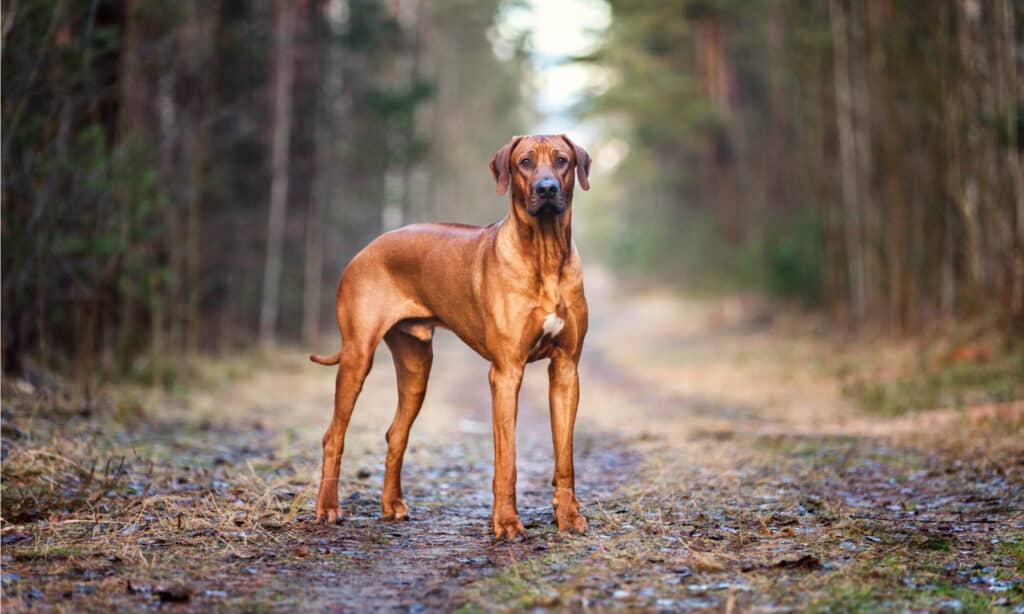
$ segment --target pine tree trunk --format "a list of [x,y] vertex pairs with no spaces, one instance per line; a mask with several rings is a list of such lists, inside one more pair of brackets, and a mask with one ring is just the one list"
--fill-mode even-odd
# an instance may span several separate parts
[[279,304],[280,281],[283,255],[283,239],[289,180],[289,147],[291,138],[293,63],[295,19],[295,4],[289,0],[276,0],[275,5],[275,17],[271,152],[271,180],[265,270],[259,336],[262,345],[273,345],[276,340],[276,326]]
[[862,231],[860,210],[862,196],[859,192],[860,185],[854,128],[854,108],[847,8],[843,0],[829,0],[830,17],[833,45],[834,76],[837,130],[839,147],[843,211],[842,222],[847,268],[848,299],[851,319],[858,324],[864,321],[866,311],[864,259],[861,241]]
[[200,306],[202,283],[201,260],[201,224],[204,195],[204,188],[209,160],[211,115],[214,105],[217,64],[217,54],[208,50],[214,46],[218,32],[219,14],[215,2],[210,10],[201,8],[206,4],[201,2],[199,6],[192,6],[190,12],[191,30],[197,39],[192,42],[189,51],[192,55],[192,69],[200,74],[201,91],[189,136],[190,147],[188,153],[190,157],[186,234],[187,313],[186,348],[189,353],[199,352],[202,324]]
[[998,54],[1001,58],[1004,95],[1005,132],[1008,138],[1005,147],[1006,166],[1009,172],[1009,211],[1012,222],[1011,262],[1007,263],[1010,269],[1010,283],[1007,289],[1006,316],[1017,335],[1024,335],[1024,161],[1020,157],[1021,144],[1018,139],[1020,132],[1018,106],[1024,98],[1024,91],[1017,68],[1016,55],[1017,42],[1015,12],[1010,0],[998,0],[997,9],[1001,33]]
[[[120,102],[118,132],[119,165],[126,166],[130,158],[139,154],[146,144],[147,119],[146,115],[147,99],[150,94],[149,82],[146,77],[143,64],[146,54],[142,46],[144,37],[140,3],[133,0],[127,0],[124,7],[125,13],[124,33],[121,50],[120,81]],[[138,289],[129,284],[124,284],[119,294],[118,327],[115,334],[115,359],[119,365],[123,365],[131,354],[136,334],[136,313],[138,305]],[[121,171],[116,187],[120,210],[119,259],[132,258],[129,247],[129,236],[134,197],[125,172]]]
[[310,31],[307,43],[310,57],[309,78],[316,85],[314,105],[313,136],[313,160],[311,184],[312,188],[308,201],[306,222],[303,297],[302,339],[310,348],[319,341],[324,250],[324,211],[329,200],[331,182],[335,181],[331,156],[333,145],[330,136],[333,132],[330,121],[332,104],[336,103],[329,84],[333,76],[328,73],[331,66],[330,44],[322,31],[323,6],[315,2],[310,16]]
[[974,172],[975,156],[979,155],[979,133],[972,118],[978,110],[975,100],[978,88],[976,51],[974,40],[974,29],[978,16],[972,0],[959,0],[957,4],[958,10],[958,28],[960,60],[962,69],[958,77],[960,92],[960,116],[962,172],[954,199],[964,230],[964,245],[962,251],[965,264],[965,281],[963,295],[969,309],[976,310],[978,306],[983,275],[981,236],[981,226],[978,214],[979,181]]

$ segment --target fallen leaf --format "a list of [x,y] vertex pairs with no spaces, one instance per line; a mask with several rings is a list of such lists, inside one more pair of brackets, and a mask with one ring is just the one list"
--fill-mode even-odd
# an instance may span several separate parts
[[777,561],[771,565],[772,568],[783,569],[815,570],[821,568],[821,562],[817,557],[811,554],[805,554],[796,559],[785,559]]
[[726,568],[722,564],[710,555],[705,555],[691,549],[688,561],[689,567],[698,572],[720,572]]
[[994,352],[991,346],[983,344],[964,344],[953,349],[946,357],[945,362],[948,364],[954,364],[962,362],[972,362],[981,363],[986,362],[993,357]]
[[160,602],[186,602],[190,600],[194,592],[191,587],[184,585],[173,585],[171,586],[158,588],[157,593]]
[[0,540],[1,545],[10,545],[14,544],[30,539],[29,535],[17,533],[9,533],[5,535]]

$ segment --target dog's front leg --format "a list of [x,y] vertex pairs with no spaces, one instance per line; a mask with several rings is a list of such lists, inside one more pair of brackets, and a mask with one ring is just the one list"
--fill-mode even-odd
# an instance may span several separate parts
[[555,469],[553,483],[555,490],[552,502],[559,530],[583,532],[587,529],[587,520],[579,513],[579,505],[574,491],[573,436],[579,396],[579,386],[576,360],[560,351],[556,351],[549,366],[549,395],[551,424],[555,458]]
[[492,396],[492,409],[495,461],[493,488],[494,499],[492,521],[494,533],[497,538],[511,540],[520,535],[525,536],[526,532],[520,520],[516,507],[515,431],[517,414],[517,401],[523,373],[523,365],[510,366],[493,363],[489,373],[489,378]]

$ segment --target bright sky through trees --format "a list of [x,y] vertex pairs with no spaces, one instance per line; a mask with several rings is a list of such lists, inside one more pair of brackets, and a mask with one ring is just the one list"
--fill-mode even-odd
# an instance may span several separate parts
[[535,97],[534,103],[541,116],[537,125],[531,127],[530,132],[538,133],[572,131],[579,139],[584,137],[580,130],[586,131],[569,112],[585,90],[602,79],[602,74],[598,69],[569,62],[572,58],[593,52],[599,43],[601,35],[611,22],[610,7],[602,0],[529,0],[521,4],[513,4],[502,13],[497,24],[499,39],[513,39],[523,33],[528,33],[530,56],[536,70],[536,79],[531,92]]

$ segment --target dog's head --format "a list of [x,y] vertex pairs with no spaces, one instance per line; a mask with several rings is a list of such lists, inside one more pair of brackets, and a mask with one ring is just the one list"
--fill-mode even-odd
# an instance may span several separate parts
[[535,135],[531,136],[516,136],[496,153],[490,164],[490,168],[496,182],[498,194],[505,194],[511,186],[513,202],[522,204],[529,215],[536,217],[544,215],[562,215],[571,205],[576,177],[584,191],[589,189],[588,179],[591,161],[587,152],[564,135]]

